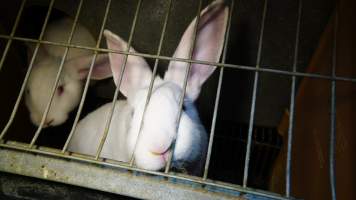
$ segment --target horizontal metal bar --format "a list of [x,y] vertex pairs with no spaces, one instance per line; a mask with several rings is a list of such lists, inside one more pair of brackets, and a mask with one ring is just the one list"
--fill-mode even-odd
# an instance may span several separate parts
[[[24,175],[31,176],[31,174],[25,173],[25,170],[29,168],[29,166],[36,166],[37,164],[35,157],[43,157],[43,155],[49,156],[51,157],[46,157],[46,163],[62,162],[62,160],[70,159],[73,161],[81,161],[86,163],[85,168],[89,168],[93,165],[88,165],[88,163],[97,164],[99,168],[103,168],[106,173],[107,167],[114,167],[118,174],[120,169],[132,170],[132,171],[167,177],[168,178],[177,179],[177,181],[187,181],[191,184],[202,184],[206,189],[210,188],[214,188],[218,190],[229,190],[244,193],[247,195],[253,195],[267,198],[284,200],[293,199],[284,197],[278,194],[262,190],[250,188],[248,187],[244,188],[238,185],[215,181],[209,179],[205,180],[198,177],[175,173],[167,173],[155,171],[150,171],[133,167],[123,164],[117,164],[120,162],[104,162],[100,160],[97,160],[93,157],[89,158],[67,153],[66,154],[62,154],[61,150],[49,148],[28,148],[28,144],[8,141],[6,144],[2,139],[0,142],[0,171],[4,171]],[[72,179],[68,176],[58,177],[55,181],[64,182],[74,184]],[[14,159],[17,152],[13,150],[17,150],[22,151],[17,153],[17,158],[26,159],[27,162],[14,162]],[[71,166],[70,170],[64,170],[72,175],[72,173],[83,175],[83,171],[77,172],[73,171]],[[95,184],[94,181],[86,181],[89,183],[83,183],[83,187],[86,184]],[[67,169],[72,162],[66,162]],[[93,174],[89,174],[86,178],[92,178]],[[131,180],[132,174],[126,173],[126,176],[130,176]],[[111,182],[113,186],[117,182]],[[109,182],[110,178],[104,180]],[[136,192],[134,191],[125,191],[128,192]],[[34,157],[33,153],[37,153]],[[76,166],[80,165],[80,162],[76,165]],[[42,176],[37,178],[43,178]],[[178,189],[178,187],[174,189],[172,190]],[[109,192],[115,192],[114,190]],[[106,191],[105,188],[102,190]],[[103,187],[98,186],[99,188]]]
[[[136,175],[127,173],[127,170],[119,170],[112,168],[103,168],[97,165],[89,165],[85,163],[76,162],[45,156],[38,156],[31,154],[26,154],[16,151],[4,150],[0,152],[0,162],[5,164],[1,165],[0,169],[4,171],[53,181],[101,190],[103,191],[121,194],[138,198],[149,199],[230,199],[235,196],[228,194],[221,195],[219,192],[207,192],[201,187],[193,187],[189,184],[181,183],[176,183],[169,181],[165,181],[161,178],[144,175]],[[241,195],[237,191],[236,196]]]
[[[267,68],[269,66],[260,66],[260,68],[256,68],[255,66],[250,66],[233,64],[219,63],[203,61],[186,59],[180,58],[175,58],[167,56],[160,56],[142,53],[124,51],[114,50],[102,48],[89,47],[78,45],[68,44],[64,43],[47,41],[20,37],[13,37],[6,35],[0,34],[0,38],[6,39],[10,39],[22,41],[53,45],[67,47],[82,49],[97,51],[105,53],[115,53],[128,55],[139,56],[146,58],[150,58],[164,60],[185,62],[201,64],[206,65],[211,65],[219,67],[224,67],[245,70],[272,73],[283,75],[302,77],[324,79],[328,80],[343,81],[356,82],[356,78],[337,76],[333,77],[331,76],[313,73],[295,72],[288,71],[284,70],[271,69]],[[285,66],[273,66],[276,68],[285,68]]]

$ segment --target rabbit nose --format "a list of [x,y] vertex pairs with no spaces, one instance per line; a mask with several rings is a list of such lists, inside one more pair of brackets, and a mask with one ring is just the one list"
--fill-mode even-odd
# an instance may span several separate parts
[[161,156],[166,159],[166,157],[167,159],[170,151],[168,148],[166,151],[162,152],[150,151],[153,155],[160,156]]

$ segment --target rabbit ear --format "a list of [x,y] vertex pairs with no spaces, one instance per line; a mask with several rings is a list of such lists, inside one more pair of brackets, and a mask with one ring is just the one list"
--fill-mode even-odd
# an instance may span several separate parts
[[[66,61],[65,66],[70,72],[72,74],[74,74],[75,78],[77,78],[81,80],[86,78],[89,72],[90,66],[94,55],[92,54],[90,55],[82,56],[68,60]],[[91,79],[99,80],[111,77],[113,75],[112,74],[109,61],[108,54],[97,54],[96,60],[92,70]]]
[[[203,10],[200,15],[195,41],[195,46],[192,42],[197,18],[193,20],[184,33],[173,57],[188,59],[190,51],[192,45],[194,45],[192,56],[192,60],[197,60],[213,62],[218,62],[223,48],[225,34],[228,15],[228,8],[220,1],[215,1]],[[195,100],[198,96],[200,92],[201,86],[214,71],[217,66],[212,66],[192,63],[190,72],[188,78],[186,94],[191,100]],[[171,61],[169,65],[168,70],[165,75],[164,79],[172,81],[182,86],[186,72],[186,70],[189,65],[190,64],[185,62]]]
[[[127,59],[123,77],[121,82],[120,91],[127,97],[138,89],[145,86],[149,85],[152,73],[149,66],[145,60],[145,59],[139,56],[131,56],[129,55]],[[125,55],[117,53],[109,53],[110,62],[111,68],[113,75],[115,84],[117,85],[121,74],[122,69],[125,63]],[[105,29],[104,34],[106,38],[108,48],[113,50],[126,51],[129,45],[122,39],[118,36],[111,32]],[[135,50],[130,46],[130,52],[135,52]]]

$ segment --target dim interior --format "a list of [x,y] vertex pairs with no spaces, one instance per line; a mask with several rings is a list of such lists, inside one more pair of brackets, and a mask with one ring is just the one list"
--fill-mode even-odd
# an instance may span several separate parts
[[[277,178],[274,169],[287,140],[285,124],[290,112],[291,94],[294,90],[296,96],[304,77],[274,73],[269,70],[308,72],[308,67],[333,10],[334,1],[313,1],[314,3],[303,1],[303,11],[299,12],[300,4],[296,1],[268,1],[267,7],[263,1],[235,1],[231,18],[231,27],[225,55],[219,62],[243,67],[223,67],[223,77],[220,92],[217,88],[221,71],[219,66],[203,86],[201,93],[195,104],[202,122],[211,141],[211,134],[214,134],[208,179],[243,185],[246,149],[249,133],[251,132],[251,148],[247,186],[254,188],[280,192],[271,186],[271,182]],[[154,1],[154,2],[143,1],[133,34],[130,36],[138,1],[121,0],[123,1],[112,1],[104,28],[114,31],[127,41],[132,35],[132,45],[138,52],[156,56],[162,33],[165,17],[169,2]],[[0,90],[6,91],[0,100],[0,124],[1,130],[8,123],[28,68],[32,54],[26,50],[29,42],[36,44],[32,41],[13,40],[0,72]],[[197,13],[198,1],[173,1],[161,50],[161,56],[171,57],[187,25]],[[21,38],[38,39],[48,10],[49,1],[37,0],[26,4],[14,36]],[[22,98],[12,123],[3,139],[7,141],[30,143],[38,128],[30,120],[28,108]],[[90,83],[83,108],[80,115],[80,119],[104,104],[112,101],[116,87],[111,78]],[[68,119],[64,124],[42,129],[34,145],[62,149],[72,128],[78,110],[76,107],[70,114]],[[105,1],[84,0],[78,22],[87,28],[95,38],[99,38],[106,6]],[[48,23],[64,17],[74,17],[77,10],[72,1],[55,1]],[[9,5],[10,12],[1,15],[0,34],[9,36],[21,1],[12,1]],[[157,74],[163,76],[170,61],[145,57],[151,67],[157,62]],[[331,72],[331,65],[326,69],[313,71],[313,73],[329,76]],[[312,82],[330,87],[330,80],[312,79]],[[7,41],[5,38],[0,38],[0,55],[3,55]],[[296,48],[296,34],[299,14],[300,16],[300,30],[298,48]],[[214,109],[217,94],[220,96],[216,118],[214,120]],[[99,48],[107,48],[104,38],[99,43]],[[258,72],[250,67],[257,67],[268,70]],[[320,99],[320,101],[330,105],[330,99]],[[337,82],[339,88],[349,87]],[[277,179],[283,179],[284,175],[279,174]],[[203,1],[203,6],[208,5],[209,1]],[[121,93],[118,99],[125,99]],[[290,87],[295,80],[295,88]],[[348,78],[348,74],[339,73]],[[296,49],[298,57],[294,57]],[[183,10],[186,15],[182,17]],[[227,1],[228,6],[232,1]],[[294,124],[299,125],[297,120]]]

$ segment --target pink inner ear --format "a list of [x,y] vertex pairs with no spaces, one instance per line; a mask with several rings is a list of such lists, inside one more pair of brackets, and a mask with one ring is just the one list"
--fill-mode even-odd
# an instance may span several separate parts
[[[120,74],[122,66],[124,62],[124,55],[120,54],[113,53],[109,53],[109,57],[110,61],[111,69],[113,76],[115,84],[117,85],[118,78],[120,77]],[[105,30],[104,32],[105,38],[106,36],[107,44],[108,48],[114,50],[118,50],[123,51],[127,49],[127,44],[120,38],[116,35],[109,31]]]
[[92,73],[91,78],[97,80],[99,80],[111,77],[113,75],[111,70],[109,58],[108,54],[98,54],[95,64],[94,64]]
[[[127,97],[130,93],[134,93],[139,88],[149,84],[150,79],[152,74],[150,69],[144,58],[137,56],[133,56],[131,55],[127,57],[126,64],[125,61],[125,57],[127,56],[119,53],[109,53],[110,63],[111,68],[115,84],[118,85],[118,81],[121,75],[121,72],[125,63],[125,68],[120,87],[120,91]],[[107,40],[107,44],[109,49],[123,51],[127,51],[127,43],[122,39],[118,36],[111,32],[105,29],[104,34]],[[130,52],[135,52],[135,50],[130,46]]]
[[[94,67],[92,71],[91,78],[91,79],[96,80],[101,80],[103,79],[112,77],[112,73],[110,69],[111,68],[103,67]],[[78,70],[79,79],[82,80],[86,79],[89,72],[89,68],[83,68]]]
[[[215,1],[204,9],[199,20],[192,58],[193,60],[197,60],[213,62],[218,62],[221,54],[224,42],[224,36],[226,31],[226,27],[228,14],[228,9],[221,1]],[[188,83],[186,91],[187,96],[194,100],[198,97],[202,85],[215,70],[216,66],[212,66],[192,63],[190,72],[188,78]],[[197,18],[195,18],[190,24],[184,34],[175,52],[174,57],[188,59],[190,50],[192,45],[192,41]],[[165,80],[170,80],[182,86],[185,77],[186,69],[190,63],[171,61],[168,70],[165,75]]]
[[[108,54],[98,54],[96,58],[95,64],[94,64],[91,76],[90,78],[95,80],[99,80],[111,77],[112,73],[110,68],[110,64],[108,56]],[[70,60],[66,63],[67,68],[69,68],[75,70],[75,73],[78,79],[82,80],[86,78],[89,72],[90,66],[94,55],[90,55],[84,56],[78,58],[74,58]]]
[[78,70],[79,79],[82,80],[86,78],[88,74],[89,70],[88,68],[83,68]]

